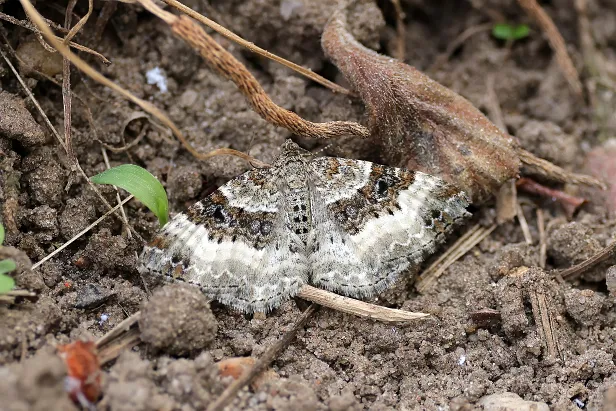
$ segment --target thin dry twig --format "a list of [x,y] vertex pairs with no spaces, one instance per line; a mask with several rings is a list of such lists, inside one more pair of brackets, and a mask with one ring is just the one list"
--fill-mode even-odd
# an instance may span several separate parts
[[12,290],[0,295],[0,303],[10,304],[14,304],[17,297],[19,297],[34,300],[36,300],[38,297],[36,293],[26,290],[16,290],[14,289]]
[[353,92],[326,79],[310,70],[287,60],[260,48],[252,43],[245,40],[231,31],[175,0],[162,0],[167,4],[173,7],[205,25],[225,37],[231,40],[253,52],[285,66],[326,87],[335,92],[348,95],[354,95]]
[[98,43],[109,20],[115,12],[117,8],[119,2],[113,1],[104,2],[102,9],[98,12],[98,16],[93,33],[92,38],[95,43]]
[[281,339],[273,345],[256,361],[254,365],[245,372],[237,379],[226,388],[219,398],[218,398],[207,407],[207,411],[213,411],[222,410],[235,396],[242,388],[246,386],[257,376],[262,372],[267,369],[271,362],[282,353],[295,337],[299,330],[303,328],[312,315],[317,311],[318,304],[311,304],[302,314],[298,320],[289,331],[287,331]]
[[[346,121],[334,121],[322,123],[309,122],[293,112],[276,105],[266,93],[260,84],[242,63],[220,45],[189,17],[185,16],[176,17],[163,15],[161,10],[154,9],[159,17],[168,22],[174,34],[186,41],[193,49],[197,50],[212,69],[223,77],[233,82],[251,105],[254,111],[271,124],[285,128],[299,136],[314,138],[329,138],[347,136],[366,138],[370,136],[369,129],[357,123]],[[144,7],[147,0],[138,0]],[[152,11],[151,6],[147,10]]]
[[144,110],[152,115],[169,128],[187,151],[200,160],[204,160],[219,155],[234,155],[254,164],[263,167],[267,167],[268,165],[244,153],[231,149],[226,148],[214,150],[205,154],[199,153],[186,139],[179,129],[164,113],[151,103],[137,97],[128,91],[102,75],[83,60],[68,49],[62,42],[57,40],[40,15],[33,6],[30,0],[20,0],[21,4],[28,15],[41,31],[46,38],[62,55],[70,60],[75,66],[97,82],[112,89],[126,99],[138,105]]
[[526,219],[522,208],[519,202],[516,203],[517,214],[518,220],[524,236],[525,240],[525,241],[528,245],[532,245],[533,243],[533,239]]
[[99,351],[98,358],[101,366],[117,358],[122,352],[135,346],[141,343],[140,332],[138,328],[134,328],[121,335],[115,341]]
[[97,225],[108,216],[112,214],[119,208],[133,198],[133,195],[130,195],[119,204],[114,207],[94,222],[77,234],[72,238],[63,244],[57,249],[43,258],[32,266],[32,270],[34,270],[57,254],[63,250],[69,245],[75,241],[80,237]]
[[[0,12],[0,19],[27,29],[32,31],[40,37],[41,33],[35,26],[33,26],[29,21],[19,20],[9,15]],[[105,65],[109,65],[112,63],[106,57],[94,50],[80,44],[76,43],[72,41],[69,41],[68,45],[73,48],[85,52],[94,56],[102,61]],[[56,25],[55,29],[68,32],[68,31]],[[59,37],[54,36],[57,40],[62,41],[63,39]],[[51,25],[51,22],[48,20],[44,20],[49,24]],[[49,51],[56,52],[53,49]]]
[[140,318],[141,313],[138,311],[129,317],[125,319],[108,332],[103,336],[96,341],[97,350],[108,344],[124,333],[128,331],[132,327],[137,324]]
[[[124,209],[123,206],[120,209],[126,230],[127,230],[127,234],[128,238],[132,238],[132,234],[130,229],[129,226],[130,226]],[[104,147],[101,147],[101,151],[107,169],[111,168],[107,153]],[[119,189],[115,186],[114,186],[116,193],[116,199],[119,205],[122,201],[120,196]]]
[[[74,153],[71,136],[71,126],[72,100],[70,78],[70,62],[65,56],[63,59],[62,84],[63,107],[65,142],[68,158],[73,163],[77,163],[77,159]],[[65,16],[65,21],[64,25],[66,29],[70,29],[73,8],[76,4],[77,0],[70,0],[67,6]],[[65,45],[69,40],[70,31],[65,40]]]
[[578,96],[582,96],[583,91],[579,75],[567,51],[564,40],[553,21],[549,16],[537,2],[536,0],[517,0],[520,5],[539,25],[546,35],[550,44],[556,55],[557,61],[564,75],[571,90]]
[[317,288],[305,284],[297,295],[298,297],[341,312],[349,313],[357,316],[385,322],[405,322],[428,317],[430,314],[412,312],[384,307],[368,303],[336,294]]
[[577,209],[587,201],[584,198],[573,196],[566,193],[560,190],[556,190],[542,185],[529,178],[520,178],[516,183],[517,187],[526,192],[548,198],[553,201],[558,200],[564,209],[568,218],[572,217]]
[[[515,183],[515,179],[510,179],[503,184],[499,189],[496,195],[496,201],[497,223],[500,224],[514,219],[518,212],[517,207],[517,191]],[[489,73],[486,79],[486,98],[485,103],[490,120],[502,131],[506,133],[507,131],[499,100],[495,88],[496,73]]]
[[537,219],[537,223],[539,235],[539,265],[542,269],[545,268],[547,257],[547,239],[545,225],[545,219],[543,210],[541,208],[537,208],[536,213]]
[[611,244],[604,248],[599,252],[588,259],[578,264],[567,269],[553,271],[553,275],[566,279],[574,279],[576,278],[598,264],[616,255],[616,241],[613,241]]
[[564,183],[579,184],[599,187],[604,190],[608,187],[605,184],[605,183],[587,175],[572,173],[557,166],[544,159],[536,157],[534,154],[523,149],[519,148],[517,152],[527,172],[530,174],[538,175],[546,178],[552,181]]
[[103,365],[119,356],[121,352],[134,346],[140,343],[140,331],[136,326],[141,314],[140,310],[124,320],[103,336],[96,341],[95,345],[99,353],[99,362]]
[[65,44],[68,44],[72,39],[81,29],[85,25],[92,13],[93,9],[93,0],[88,0],[88,10],[85,16],[82,17],[72,29],[70,29],[70,21],[71,19],[73,10],[77,0],[71,0],[66,10],[65,24],[65,28],[70,30],[63,40]]
[[435,284],[439,277],[443,274],[445,270],[488,236],[498,226],[495,224],[487,228],[477,224],[461,237],[419,276],[417,281],[416,288],[420,293],[424,293]]

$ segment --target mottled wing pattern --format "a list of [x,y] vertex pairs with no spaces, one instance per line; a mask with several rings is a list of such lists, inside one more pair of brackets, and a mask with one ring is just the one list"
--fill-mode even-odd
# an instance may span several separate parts
[[141,258],[143,271],[158,273],[197,285],[210,297],[245,312],[265,312],[280,305],[283,301],[296,294],[308,278],[308,269],[304,246],[297,236],[289,235],[285,213],[281,209],[280,201],[285,198],[277,184],[279,180],[272,173],[270,168],[250,171],[228,182],[205,199],[192,206],[186,213],[175,216],[144,250]]
[[383,290],[396,279],[397,275],[410,267],[419,265],[445,237],[455,224],[470,214],[464,209],[469,205],[465,194],[438,178],[426,174],[349,159],[321,157],[314,160],[309,164],[312,174],[311,200],[313,220],[312,230],[307,243],[311,284],[354,297],[369,297]]

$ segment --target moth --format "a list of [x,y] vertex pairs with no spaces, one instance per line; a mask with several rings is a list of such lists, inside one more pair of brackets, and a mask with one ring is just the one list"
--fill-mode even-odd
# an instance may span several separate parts
[[431,175],[357,160],[331,157],[317,157],[287,139],[279,156],[269,168],[251,170],[224,184],[206,198],[172,219],[144,250],[140,258],[142,272],[162,275],[199,286],[207,296],[246,313],[270,311],[298,293],[301,287],[306,283],[348,296],[362,298],[373,296],[388,287],[405,270],[419,265],[445,238],[455,225],[471,214],[466,211],[469,201],[464,192]]

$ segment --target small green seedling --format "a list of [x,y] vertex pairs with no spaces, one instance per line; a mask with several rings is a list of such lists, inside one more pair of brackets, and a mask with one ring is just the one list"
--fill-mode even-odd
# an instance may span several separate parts
[[168,199],[164,188],[160,182],[153,175],[143,168],[132,164],[124,164],[110,169],[95,176],[91,177],[91,181],[97,184],[110,184],[122,188],[132,194],[152,211],[157,217],[161,227],[167,223],[168,219]]
[[[5,274],[16,269],[16,265],[14,261],[9,259],[0,261],[0,294],[4,294],[13,289],[15,284],[13,279]],[[4,228],[2,224],[0,224],[0,247],[4,241],[5,233]]]
[[492,32],[492,36],[500,40],[513,41],[522,39],[528,36],[530,32],[529,26],[524,24],[514,25],[506,23],[498,23],[493,26]]

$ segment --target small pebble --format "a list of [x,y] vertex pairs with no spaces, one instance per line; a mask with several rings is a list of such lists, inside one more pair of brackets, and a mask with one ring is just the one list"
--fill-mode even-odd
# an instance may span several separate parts
[[41,145],[46,142],[46,136],[41,126],[36,122],[31,114],[27,109],[22,99],[17,96],[2,90],[0,93],[0,134],[17,141],[27,147]]
[[172,284],[163,287],[154,292],[150,300],[142,305],[139,327],[141,332],[141,339],[155,349],[171,355],[185,355],[205,349],[213,342],[217,331],[217,322],[209,307],[208,300],[198,288],[183,284]]
[[94,308],[101,305],[115,293],[96,284],[89,283],[79,288],[78,287],[76,300],[74,304],[74,308],[85,309]]
[[511,392],[504,392],[493,394],[483,397],[479,400],[478,405],[482,406],[484,411],[549,411],[549,406],[545,403],[530,401],[526,401],[516,394]]

